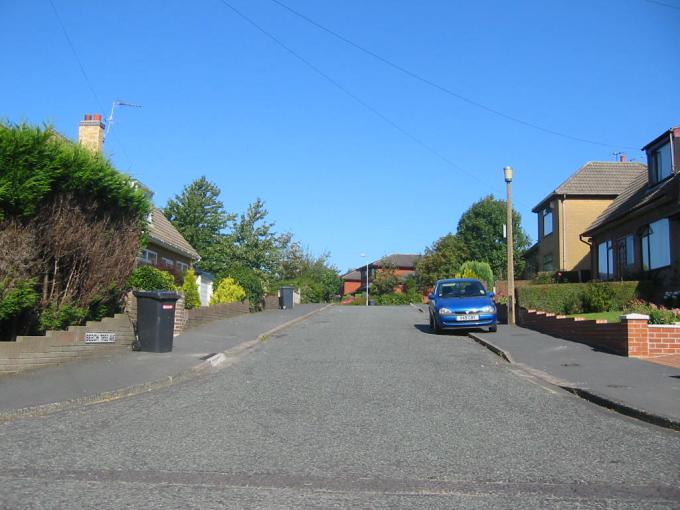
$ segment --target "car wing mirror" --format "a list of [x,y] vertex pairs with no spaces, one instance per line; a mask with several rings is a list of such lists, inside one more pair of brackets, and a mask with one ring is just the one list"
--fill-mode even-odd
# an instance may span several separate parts
[[428,295],[428,299],[432,301],[433,299],[434,301],[434,295],[433,293],[429,293]]
[[488,292],[488,297],[493,298],[494,298],[496,294],[494,293],[496,292],[490,291],[492,292]]

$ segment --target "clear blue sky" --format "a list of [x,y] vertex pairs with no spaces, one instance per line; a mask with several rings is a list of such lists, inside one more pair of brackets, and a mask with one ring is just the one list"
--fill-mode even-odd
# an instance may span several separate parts
[[515,167],[514,196],[528,233],[536,239],[536,219],[529,209],[587,160],[613,160],[612,153],[624,149],[631,158],[643,158],[638,149],[670,126],[680,124],[678,37],[680,33],[680,0],[474,1],[343,1],[281,0],[289,6],[372,51],[459,94],[504,113],[573,136],[611,144],[606,146],[578,142],[532,129],[477,108],[404,75],[309,24],[269,0],[227,0],[346,89],[456,165],[450,165],[359,104],[236,15],[219,0],[164,0],[103,2],[52,0],[93,87],[87,84],[49,0],[0,1],[0,117],[13,122],[49,123],[74,140],[83,113],[108,113],[114,98],[142,104],[143,110],[120,109],[105,151],[116,165],[154,189],[156,205],[162,206],[192,180],[203,174],[220,186],[227,210],[241,212],[257,197],[263,198],[279,231],[289,230],[315,253],[330,249],[333,262],[342,270],[362,264],[361,252],[374,259],[388,253],[417,253],[455,227],[462,212],[486,193],[504,196],[503,165]]

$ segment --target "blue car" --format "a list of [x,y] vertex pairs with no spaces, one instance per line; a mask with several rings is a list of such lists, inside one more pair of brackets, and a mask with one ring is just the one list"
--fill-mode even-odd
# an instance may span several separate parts
[[437,281],[433,291],[429,296],[429,313],[430,327],[435,333],[439,333],[444,329],[470,329],[488,327],[490,332],[497,332],[497,322],[496,307],[492,299],[494,295],[493,292],[487,292],[483,285],[478,279],[446,279]]

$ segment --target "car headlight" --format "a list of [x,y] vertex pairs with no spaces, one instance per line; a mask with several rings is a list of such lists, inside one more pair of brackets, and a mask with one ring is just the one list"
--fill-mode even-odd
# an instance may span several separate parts
[[484,307],[479,311],[484,312],[491,313],[496,311],[496,310],[495,306],[491,305],[488,305]]
[[451,310],[447,308],[440,308],[439,310],[439,314],[442,315],[451,315],[455,313]]

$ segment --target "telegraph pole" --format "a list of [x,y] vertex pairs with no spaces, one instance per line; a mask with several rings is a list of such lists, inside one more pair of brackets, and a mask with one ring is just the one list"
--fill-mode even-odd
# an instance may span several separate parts
[[512,194],[511,187],[513,172],[511,165],[504,168],[504,175],[506,184],[507,196],[507,247],[507,272],[508,302],[507,306],[508,312],[508,325],[515,325],[515,306],[514,299],[515,295],[514,288],[514,268],[513,245],[513,229],[512,206],[511,198]]

